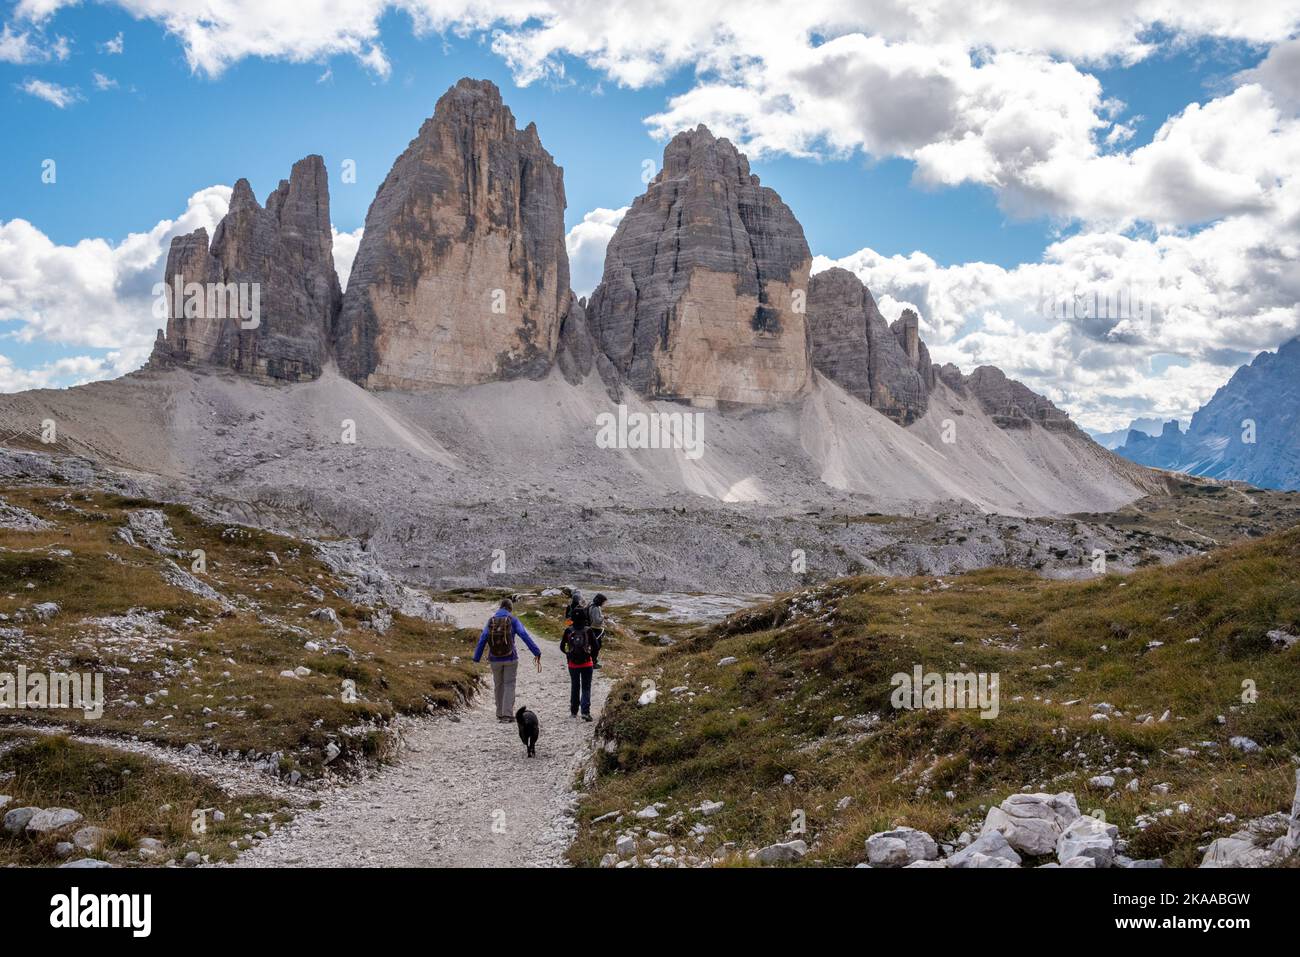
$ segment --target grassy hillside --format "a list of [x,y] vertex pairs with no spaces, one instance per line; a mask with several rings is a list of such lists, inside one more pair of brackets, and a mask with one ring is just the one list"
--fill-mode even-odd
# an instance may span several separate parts
[[[1300,646],[1276,651],[1265,634],[1279,628],[1300,634],[1300,528],[1174,565],[1076,582],[1052,582],[1025,571],[989,570],[951,578],[850,578],[790,596],[700,632],[658,655],[612,692],[599,731],[613,742],[600,756],[600,773],[582,810],[573,862],[593,866],[636,821],[630,813],[655,801],[664,805],[652,827],[693,854],[709,854],[729,844],[739,851],[786,839],[801,811],[811,852],[805,863],[853,864],[864,859],[864,838],[902,823],[926,830],[942,841],[977,832],[987,808],[1017,791],[1074,791],[1083,810],[1097,810],[1120,827],[1131,857],[1163,857],[1171,867],[1199,863],[1198,845],[1235,830],[1228,815],[1246,818],[1289,808],[1294,785],[1292,756],[1300,753]],[[898,710],[891,706],[891,676],[920,664],[928,672],[998,672],[1001,714],[987,721],[971,710]],[[692,809],[705,800],[726,802],[722,810],[706,819]],[[1247,754],[1228,744],[1232,736],[1247,736],[1261,747]],[[1105,773],[1117,778],[1114,787],[1090,788],[1087,779]],[[638,705],[648,679],[659,692],[654,704]],[[1255,703],[1243,703],[1243,681],[1258,693]],[[697,842],[692,825],[713,827]]]
[[[66,488],[16,488],[3,490],[3,502],[40,521],[40,527],[0,529],[0,673],[64,671],[104,673],[107,704],[102,718],[89,720],[78,711],[22,711],[15,716],[26,721],[63,724],[95,733],[128,734],[164,745],[196,744],[204,750],[260,756],[280,753],[283,770],[311,777],[322,772],[331,744],[340,750],[329,766],[340,770],[368,758],[381,758],[387,746],[385,730],[394,715],[450,705],[473,692],[473,667],[464,657],[468,636],[448,626],[393,613],[384,633],[375,629],[376,611],[349,602],[347,583],[299,541],[243,527],[208,524],[187,509]],[[123,535],[131,513],[161,512],[171,544],[154,549],[137,530],[129,542]],[[205,552],[206,570],[191,572],[193,550]],[[355,683],[355,701],[345,701],[344,680]],[[58,611],[41,613],[47,602]]]

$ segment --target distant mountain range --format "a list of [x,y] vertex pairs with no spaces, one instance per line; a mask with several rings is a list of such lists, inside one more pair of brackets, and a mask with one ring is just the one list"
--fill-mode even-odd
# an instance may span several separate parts
[[1090,429],[1086,430],[1093,439],[1104,448],[1114,451],[1125,444],[1131,431],[1137,431],[1152,436],[1159,435],[1163,429],[1164,421],[1154,417],[1145,417],[1133,420],[1128,427],[1108,432],[1104,432]]
[[1167,422],[1157,436],[1134,428],[1116,452],[1139,464],[1201,476],[1243,481],[1262,488],[1300,490],[1300,337],[1283,344],[1276,353],[1263,352],[1251,363],[1240,368],[1193,417],[1188,430],[1182,431],[1177,421]]

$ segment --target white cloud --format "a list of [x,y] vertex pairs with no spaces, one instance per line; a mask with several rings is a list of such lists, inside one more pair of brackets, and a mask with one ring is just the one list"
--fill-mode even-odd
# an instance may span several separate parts
[[148,356],[148,348],[111,351],[101,356],[77,356],[60,358],[33,368],[16,367],[10,358],[0,353],[0,392],[13,392],[31,389],[67,387],[107,378],[114,378],[138,368]]
[[[887,319],[909,306],[922,316],[923,333],[937,361],[952,361],[967,371],[980,364],[996,365],[1057,401],[1087,425],[1103,429],[1122,427],[1139,413],[1187,418],[1244,360],[1300,334],[1300,222],[1295,203],[1284,203],[1279,210],[1235,216],[1198,232],[1141,236],[1112,232],[1087,232],[1053,243],[1039,261],[1011,269],[979,261],[944,267],[919,251],[907,256],[883,256],[868,248],[836,261],[817,256],[814,272],[836,264],[855,272],[871,289]],[[1158,357],[1176,357],[1182,364],[1153,367]],[[1069,300],[1073,308],[1066,319],[1061,302]],[[1111,299],[1127,293],[1129,304]]]
[[[0,221],[0,324],[6,324],[5,337],[26,343],[46,343],[108,351],[105,355],[61,358],[33,367],[17,367],[0,344],[0,391],[73,384],[121,375],[139,367],[148,356],[160,321],[153,315],[153,286],[162,280],[171,239],[204,227],[210,238],[229,207],[231,187],[212,186],[192,194],[183,213],[175,219],[162,220],[147,232],[133,233],[116,243],[103,239],[85,239],[71,246],[58,245],[25,219]],[[350,232],[333,231],[335,265],[344,287],[364,229],[360,227]]]
[[123,34],[120,30],[115,36],[101,45],[101,51],[108,55],[121,55],[124,51],[124,39]]
[[48,62],[52,60],[61,62],[67,59],[70,54],[70,43],[64,36],[57,36],[51,41],[46,41],[41,34],[30,31],[15,31],[8,23],[0,27],[0,62],[21,65]]
[[606,246],[629,207],[623,207],[616,210],[598,208],[585,214],[582,222],[578,223],[566,234],[565,241],[570,263],[571,286],[579,297],[589,296],[602,277]]
[[342,288],[346,290],[352,266],[364,231],[364,227],[358,227],[352,232],[341,232],[331,226],[333,238],[333,257],[336,271]]
[[61,109],[65,108],[81,99],[80,95],[76,89],[38,79],[28,78],[18,88],[29,95],[47,102]]
[[117,87],[117,81],[97,71],[92,71],[92,79],[97,90],[104,91]]
[[116,243],[103,239],[85,239],[72,246],[57,245],[32,224],[20,218],[0,223],[0,321],[19,324],[10,334],[22,342],[42,341],[72,346],[119,350],[125,355],[144,358],[160,323],[152,316],[152,286],[161,279],[171,238],[204,226],[211,235],[228,206],[231,188],[217,185],[191,195],[185,211],[176,220],[162,220],[147,232],[133,233]]

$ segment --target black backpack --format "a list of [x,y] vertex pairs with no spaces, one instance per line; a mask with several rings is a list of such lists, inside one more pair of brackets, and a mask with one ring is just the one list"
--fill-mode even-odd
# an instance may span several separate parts
[[575,602],[569,607],[567,615],[575,630],[584,629],[590,625],[590,616],[587,606]]
[[584,664],[591,659],[591,642],[587,627],[575,627],[569,630],[566,640],[566,655],[569,662],[575,664]]
[[494,616],[490,621],[488,627],[488,645],[491,656],[498,657],[507,657],[511,654],[513,649],[511,616]]

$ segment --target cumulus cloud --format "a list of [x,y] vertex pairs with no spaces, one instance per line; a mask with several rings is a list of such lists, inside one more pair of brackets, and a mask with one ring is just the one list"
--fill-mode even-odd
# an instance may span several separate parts
[[0,392],[12,392],[43,388],[67,387],[119,376],[138,368],[147,357],[148,349],[112,350],[100,356],[85,355],[61,358],[34,368],[16,367],[10,358],[0,353]]
[[[0,338],[0,391],[68,385],[118,376],[139,367],[149,354],[160,321],[154,315],[154,285],[162,280],[171,239],[203,227],[211,237],[228,208],[232,189],[220,184],[193,193],[179,217],[162,220],[146,232],[134,233],[117,242],[96,238],[60,246],[26,220],[0,221],[0,325],[4,337],[25,343],[50,343],[66,347],[107,350],[104,354],[61,358],[32,367],[22,367],[6,356]],[[347,232],[333,231],[335,264],[344,287],[364,229]]]
[[28,78],[18,87],[21,91],[31,96],[45,101],[61,109],[66,108],[81,99],[80,95],[76,89],[65,87],[59,84],[33,78]]
[[92,79],[97,90],[104,91],[117,87],[117,81],[97,71],[92,71]]
[[[95,369],[104,374],[116,374],[138,365],[147,354],[159,323],[152,314],[154,284],[161,280],[167,251],[173,237],[204,226],[211,233],[229,205],[230,187],[213,186],[191,195],[184,212],[174,220],[162,220],[147,232],[133,233],[116,243],[103,239],[85,239],[72,246],[59,245],[26,220],[0,221],[0,323],[15,324],[6,335],[23,342],[47,342],[67,346],[114,350],[115,359],[107,365],[82,367],[80,372],[96,379]],[[50,366],[21,373],[36,376],[68,373],[65,359]],[[18,382],[19,372],[11,368],[6,379]]]
[[[694,79],[645,122],[660,138],[703,121],[754,156],[899,157],[912,161],[917,184],[940,188],[972,183],[989,189],[1010,216],[1047,216],[1080,233],[1051,246],[1039,261],[1009,269],[978,262],[940,268],[926,256],[881,257],[867,249],[844,261],[869,281],[886,311],[916,305],[938,354],[969,364],[996,361],[1099,426],[1119,424],[1129,408],[1183,415],[1242,358],[1298,332],[1300,242],[1300,104],[1297,0],[1230,6],[1218,0],[1103,0],[1071,6],[1012,0],[989,6],[957,1],[760,0],[662,0],[654,17],[629,16],[627,6],[602,0],[360,0],[341,9],[334,0],[305,0],[290,7],[246,0],[194,4],[188,0],[114,0],[132,16],[156,22],[178,40],[192,69],[213,76],[246,57],[277,57],[300,63],[350,55],[382,79],[393,69],[380,39],[379,22],[393,8],[407,13],[417,34],[436,32],[485,40],[522,84],[565,77],[566,63],[577,60],[619,85],[642,89],[686,69]],[[1137,118],[1102,87],[1096,68],[1131,65],[1161,50],[1205,40],[1235,41],[1270,49],[1257,66],[1165,120],[1147,143],[1136,141]],[[1155,318],[1048,318],[1037,305],[1043,290],[1085,290],[1107,283],[1131,283],[1159,291],[1164,310]],[[566,236],[578,291],[592,288],[620,210],[594,210]],[[0,48],[26,51],[54,12],[76,0],[20,0]],[[359,233],[337,235],[336,260],[349,267]]]
[[582,221],[578,223],[566,234],[565,241],[570,263],[571,285],[575,293],[580,297],[589,296],[602,277],[606,247],[629,207],[614,209],[598,208],[585,214]]
[[124,51],[124,39],[123,34],[120,30],[115,36],[101,45],[101,51],[108,55],[121,55]]
[[922,316],[923,332],[937,361],[952,361],[967,371],[981,364],[996,365],[1071,410],[1086,425],[1104,429],[1121,427],[1141,413],[1186,418],[1243,362],[1300,334],[1300,227],[1283,211],[1236,216],[1194,233],[1136,236],[1115,232],[1085,232],[1050,245],[1040,260],[1010,269],[980,261],[944,267],[922,253],[885,257],[868,248],[838,260],[817,257],[814,272],[837,265],[855,272],[871,289],[888,319],[910,306]]
[[51,40],[46,40],[41,33],[28,30],[15,31],[11,25],[5,24],[0,29],[0,62],[22,65],[66,60],[70,54],[70,44],[66,37],[56,36]]
[[336,271],[342,288],[346,290],[354,259],[364,232],[364,227],[358,227],[350,232],[342,232],[331,226],[333,239],[333,257]]

